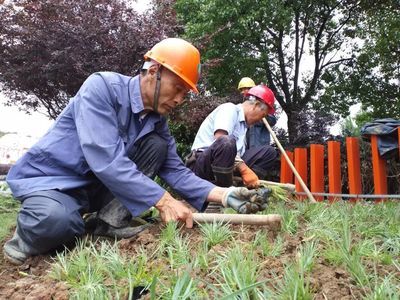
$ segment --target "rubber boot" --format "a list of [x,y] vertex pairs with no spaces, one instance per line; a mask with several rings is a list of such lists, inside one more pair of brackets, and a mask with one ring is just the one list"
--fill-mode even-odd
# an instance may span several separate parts
[[225,168],[227,167],[222,167],[212,166],[212,170],[214,175],[216,185],[222,187],[228,187],[232,186],[233,180],[233,166],[231,167]]
[[26,260],[30,257],[34,255],[39,254],[36,250],[24,242],[18,233],[18,225],[12,238],[5,243],[3,249],[4,256],[7,261],[14,265],[20,265],[24,264]]
[[115,198],[97,212],[96,219],[96,225],[93,234],[99,236],[104,236],[116,238],[128,238],[132,237],[136,235],[151,225],[149,224],[139,226],[130,226],[131,224],[132,216],[128,209],[118,200]]
[[[232,186],[233,182],[233,167],[225,168],[227,167],[222,167],[212,166],[212,170],[214,175],[216,185],[222,187],[228,187]],[[207,213],[221,213],[223,209],[223,208],[222,204],[218,203],[210,202],[212,203],[209,203],[205,211]]]

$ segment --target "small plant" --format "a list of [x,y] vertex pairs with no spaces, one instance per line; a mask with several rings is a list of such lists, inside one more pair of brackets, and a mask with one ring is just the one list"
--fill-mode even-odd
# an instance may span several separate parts
[[344,255],[344,262],[346,266],[347,269],[351,275],[358,285],[362,286],[370,284],[369,283],[369,277],[362,263],[361,258],[361,257],[357,251],[355,251],[351,254]]
[[147,257],[143,254],[130,260],[128,260],[120,254],[116,243],[112,244],[106,241],[100,241],[99,248],[96,248],[94,244],[90,243],[85,239],[78,242],[74,250],[57,254],[51,272],[51,277],[57,280],[64,281],[71,287],[71,299],[102,299],[119,298],[123,295],[131,294],[134,288],[140,286],[145,287],[149,285],[154,275],[148,271]]
[[212,259],[213,258],[212,255],[210,255],[208,247],[206,243],[204,243],[199,247],[197,249],[197,253],[194,259],[194,266],[200,268],[200,270],[204,271],[208,270],[210,266],[210,262]]
[[298,224],[298,215],[299,213],[297,211],[291,210],[286,209],[282,204],[279,208],[279,212],[282,216],[282,230],[292,235],[296,233],[297,232]]
[[252,252],[245,252],[239,245],[235,245],[235,247],[217,259],[218,263],[216,270],[216,279],[220,288],[219,293],[223,293],[219,296],[229,297],[233,295],[238,295],[239,299],[253,299],[254,296],[258,294],[257,287],[264,282],[257,281],[258,271],[258,264],[254,260]]
[[316,256],[317,252],[317,247],[318,243],[315,241],[301,245],[298,254],[299,258],[298,259],[299,268],[301,272],[306,273],[311,271],[314,265],[314,257]]
[[311,289],[309,280],[307,279],[308,273],[310,273],[314,265],[314,258],[317,254],[317,247],[318,243],[314,241],[300,246],[299,251],[297,257],[297,261],[293,263],[286,266],[284,275],[283,279],[279,283],[277,289],[278,298],[289,299],[313,299],[313,294]]
[[266,182],[262,181],[260,181],[260,186],[263,187],[267,188],[271,190],[271,193],[268,199],[270,203],[271,202],[274,202],[283,203],[288,201],[288,193],[286,190],[279,186],[271,185]]
[[171,244],[176,238],[179,234],[178,227],[178,223],[176,222],[168,222],[165,226],[161,231],[160,236],[160,251],[163,252],[167,246]]
[[215,222],[211,223],[200,224],[200,229],[205,238],[205,242],[208,248],[209,249],[216,245],[221,243],[231,238],[232,237],[232,233],[229,226],[230,225],[224,224],[221,222]]
[[365,300],[399,300],[399,287],[400,283],[398,279],[396,284],[396,279],[394,279],[394,276],[388,276],[386,277],[385,277],[379,282],[377,277],[375,285],[371,288],[372,292],[366,295]]
[[286,267],[285,270],[283,279],[277,284],[276,298],[281,299],[296,299],[309,300],[313,299],[313,294],[310,285],[309,280],[306,280],[305,273],[300,270],[296,264],[291,264]]
[[263,257],[264,256],[270,256],[275,257],[280,256],[283,250],[283,240],[282,236],[278,236],[274,242],[275,243],[270,243],[267,236],[266,236],[264,232],[260,231],[256,233],[254,240],[254,246],[256,247],[260,247],[262,252]]
[[159,294],[157,297],[153,296],[152,299],[163,299],[167,300],[174,299],[184,300],[185,299],[193,299],[197,294],[197,290],[194,279],[190,275],[189,271],[184,271],[183,274],[176,275],[172,279],[167,285],[163,284],[161,285]]
[[171,268],[176,268],[188,264],[190,260],[189,247],[189,240],[188,238],[184,238],[180,235],[179,235],[175,237],[175,238],[171,243],[171,244],[165,247],[165,251],[167,255],[169,262]]

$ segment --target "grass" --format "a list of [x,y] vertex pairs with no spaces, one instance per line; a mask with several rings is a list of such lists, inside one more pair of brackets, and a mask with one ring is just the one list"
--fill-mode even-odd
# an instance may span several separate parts
[[10,230],[16,223],[16,219],[18,211],[20,206],[19,202],[15,200],[10,196],[2,195],[0,193],[0,241],[2,241],[6,236],[10,234]]
[[262,256],[266,256],[277,257],[283,252],[283,239],[282,234],[278,236],[273,243],[269,241],[269,240],[265,233],[264,233],[260,231],[256,233],[253,244],[253,247],[261,249]]
[[[312,204],[301,202],[289,203],[282,201],[272,201],[264,214],[277,213],[283,216],[282,231],[273,236],[263,228],[251,227],[237,232],[229,225],[215,223],[198,226],[197,240],[192,238],[193,231],[183,231],[178,223],[169,223],[160,230],[157,247],[137,249],[128,256],[120,251],[118,242],[81,240],[73,250],[58,254],[51,268],[50,275],[54,280],[64,282],[69,288],[71,299],[130,299],[142,289],[147,289],[149,299],[303,299],[324,298],[322,291],[312,283],[316,265],[340,269],[359,292],[351,297],[366,299],[399,299],[400,287],[400,201],[374,204],[337,202],[333,204],[321,203]],[[19,203],[10,197],[0,195],[0,239],[10,233],[10,229],[15,223]]]
[[216,280],[220,289],[216,290],[220,297],[229,299],[230,297],[237,296],[241,299],[253,299],[258,294],[257,287],[263,283],[262,281],[258,281],[257,279],[259,271],[258,262],[254,260],[252,253],[243,251],[243,249],[238,243],[233,248],[217,258],[216,275]]
[[232,233],[230,228],[229,225],[223,224],[223,222],[217,223],[219,222],[214,222],[212,223],[208,223],[202,224],[200,225],[200,229],[202,233],[204,236],[204,241],[207,248],[209,249],[216,245],[221,243],[231,238],[232,237]]
[[57,255],[50,276],[57,280],[65,282],[71,291],[70,299],[124,299],[129,295],[133,294],[134,288],[141,287],[148,288],[157,272],[148,272],[148,257],[143,253],[133,258],[129,258],[124,256],[120,253],[116,243],[111,243],[107,241],[101,241],[97,243],[91,243],[88,239],[79,240],[76,247],[71,251],[66,251]]

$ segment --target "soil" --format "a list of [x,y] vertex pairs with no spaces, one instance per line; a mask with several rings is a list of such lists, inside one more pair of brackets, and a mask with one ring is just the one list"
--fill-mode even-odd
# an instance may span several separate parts
[[[0,299],[68,299],[68,288],[65,284],[52,280],[48,275],[53,255],[31,257],[23,266],[17,267],[10,264],[0,257]],[[317,258],[311,275],[310,282],[314,295],[314,299],[360,299],[364,293],[362,289],[356,285],[346,270],[332,265],[322,259]],[[259,280],[279,277],[283,277],[285,264],[294,258],[297,249],[304,241],[304,233],[301,229],[295,236],[285,235],[284,252],[280,257],[264,257],[259,253],[254,253],[261,260],[261,271]],[[134,238],[121,240],[119,244],[120,250],[125,254],[134,255],[142,248],[152,254],[158,245],[158,238],[161,228],[159,224],[155,225],[144,231]],[[252,226],[230,225],[237,234],[239,243],[252,241],[259,227]],[[183,236],[189,236],[192,243],[201,243],[201,236],[199,227],[192,229],[182,229]],[[222,252],[226,250],[223,244],[212,247],[211,251]],[[199,278],[207,278],[208,274],[199,271],[193,275]],[[276,236],[275,232],[267,231],[269,239],[273,240]],[[382,272],[388,266],[382,266]],[[142,298],[147,299],[148,295]]]

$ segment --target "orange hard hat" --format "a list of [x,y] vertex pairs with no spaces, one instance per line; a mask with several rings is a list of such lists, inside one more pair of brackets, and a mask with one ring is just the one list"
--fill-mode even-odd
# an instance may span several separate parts
[[201,67],[200,62],[200,53],[193,45],[183,39],[175,38],[167,38],[154,45],[152,49],[144,55],[145,60],[151,59],[165,67],[177,75],[186,83],[187,83],[194,92],[198,93],[196,85],[199,79]]
[[275,110],[274,106],[275,98],[273,91],[266,86],[264,85],[258,85],[253,87],[248,91],[248,95],[251,95],[256,97],[262,100],[270,109],[269,114],[274,114]]

